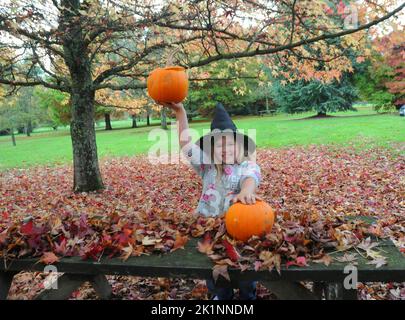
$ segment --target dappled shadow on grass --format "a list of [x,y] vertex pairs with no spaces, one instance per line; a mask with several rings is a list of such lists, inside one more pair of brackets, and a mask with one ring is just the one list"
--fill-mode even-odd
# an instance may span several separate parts
[[292,120],[300,120],[317,119],[324,119],[335,118],[338,116],[335,116],[327,114],[322,114],[324,115],[315,115],[303,118],[295,119]]
[[303,118],[295,119],[290,119],[293,120],[302,120],[321,119],[340,118],[349,118],[368,117],[377,116],[390,115],[394,115],[394,113],[386,112],[382,113],[370,114],[348,115],[331,115],[327,114],[323,115],[315,115]]
[[[48,138],[60,137],[69,136],[70,138],[70,131],[68,130],[60,130],[62,131],[44,132],[32,133],[31,136],[23,135],[15,135],[17,143],[18,145],[18,141],[25,140],[30,140]],[[0,138],[0,143],[11,143],[11,136],[3,136],[1,140]]]

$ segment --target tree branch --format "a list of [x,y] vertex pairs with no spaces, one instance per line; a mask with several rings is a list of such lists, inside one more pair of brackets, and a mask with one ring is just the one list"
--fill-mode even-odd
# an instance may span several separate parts
[[104,71],[99,75],[97,77],[94,81],[95,86],[98,88],[100,83],[101,83],[106,79],[113,75],[117,74],[123,71],[131,69],[133,67],[149,54],[156,50],[175,45],[182,44],[188,42],[193,41],[200,38],[200,36],[196,36],[176,42],[168,43],[160,43],[144,49],[137,57],[132,59],[126,64],[118,66],[108,69]]
[[313,43],[323,40],[341,37],[347,35],[369,28],[383,21],[388,19],[394,15],[399,12],[405,7],[405,3],[404,3],[394,10],[380,18],[372,21],[366,24],[359,26],[358,28],[345,30],[343,31],[331,34],[324,34],[319,36],[289,44],[280,46],[274,48],[257,50],[245,52],[237,52],[213,56],[208,58],[189,65],[188,67],[191,68],[203,66],[215,61],[256,56],[257,55],[262,55],[271,54],[301,46],[301,45]]
[[0,84],[3,84],[15,87],[20,86],[26,87],[30,87],[34,86],[41,85],[45,87],[70,93],[66,87],[54,84],[44,81],[40,80],[34,81],[17,81],[0,78]]

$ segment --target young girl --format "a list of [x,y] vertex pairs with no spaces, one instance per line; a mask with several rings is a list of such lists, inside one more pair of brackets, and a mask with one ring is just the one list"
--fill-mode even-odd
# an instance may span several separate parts
[[[238,132],[235,125],[221,103],[217,104],[211,126],[211,133],[204,136],[196,143],[192,143],[185,109],[181,103],[162,104],[175,112],[178,125],[179,141],[182,152],[186,157],[191,165],[203,181],[203,190],[195,214],[206,216],[221,216],[225,214],[231,204],[239,201],[245,204],[253,204],[259,197],[255,194],[261,179],[260,167],[251,159],[255,151],[255,144],[249,137]],[[212,280],[207,280],[207,286],[214,300],[228,300],[233,298],[233,288],[218,288]],[[255,300],[256,296],[256,281],[240,281],[239,286],[239,294],[241,299]]]

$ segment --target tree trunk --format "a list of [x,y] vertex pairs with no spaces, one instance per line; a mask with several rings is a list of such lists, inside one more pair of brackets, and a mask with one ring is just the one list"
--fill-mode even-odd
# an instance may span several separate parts
[[146,118],[147,122],[147,126],[150,126],[150,110],[148,106],[147,110],[147,114]]
[[71,124],[70,128],[73,151],[74,179],[74,184],[73,188],[75,192],[85,192],[98,190],[103,188],[103,184],[99,168],[94,121],[94,107],[95,91],[93,85],[88,49],[85,45],[84,35],[82,31],[81,21],[77,15],[80,4],[80,0],[61,0],[61,19],[60,28],[63,29],[63,49],[65,62],[69,69],[71,80],[70,98],[71,104]]
[[325,117],[326,115],[326,113],[321,111],[319,111],[317,115],[317,117]]
[[32,131],[32,123],[30,119],[27,123],[26,128],[26,135],[29,137]]
[[109,113],[106,113],[104,114],[105,118],[105,130],[112,130],[111,122],[111,118]]
[[168,130],[167,123],[166,108],[164,107],[162,107],[161,112],[161,125],[162,129]]
[[12,128],[10,129],[12,141],[13,146],[16,146],[16,142],[14,132],[14,128]]
[[72,98],[72,109],[71,134],[73,150],[74,174],[74,191],[81,192],[93,191],[103,188],[103,185],[99,168],[97,151],[96,138],[94,124],[94,92],[87,92],[84,90],[80,93],[74,92],[71,94]]
[[137,127],[136,116],[137,115],[132,115],[132,128],[136,128]]

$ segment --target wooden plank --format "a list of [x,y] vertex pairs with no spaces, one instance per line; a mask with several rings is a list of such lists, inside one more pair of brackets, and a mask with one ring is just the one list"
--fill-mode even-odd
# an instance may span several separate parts
[[[197,243],[200,239],[193,238],[185,245],[185,250],[181,249],[169,254],[153,254],[148,256],[132,257],[125,262],[117,258],[111,259],[103,258],[99,261],[88,260],[84,261],[79,257],[63,258],[57,265],[58,271],[74,274],[96,275],[101,274],[132,275],[150,277],[184,277],[202,279],[208,279],[212,277],[213,262],[205,255],[200,253],[196,250]],[[329,282],[341,282],[346,276],[343,271],[346,264],[334,261],[328,266],[321,264],[312,264],[307,267],[298,267],[294,266],[287,268],[283,265],[280,276],[275,270],[271,272],[265,271],[256,272],[252,270],[242,272],[237,269],[230,269],[229,273],[233,283],[239,280],[252,280],[275,281],[275,280]],[[401,282],[405,281],[405,258],[390,240],[378,240],[379,244],[378,249],[383,251],[383,255],[387,257],[388,264],[377,269],[372,265],[367,264],[367,260],[359,256],[357,268],[358,272],[358,281],[380,281],[384,282],[393,281]],[[37,259],[18,259],[8,263],[7,268],[1,263],[0,270],[15,271],[28,270],[43,271],[44,265],[37,263]],[[368,222],[374,222],[374,217],[348,217],[348,219],[359,218]],[[346,253],[356,253],[356,251],[350,250],[343,253],[333,253],[333,258]]]
[[18,272],[13,272],[9,271],[11,272],[0,272],[0,300],[6,300],[11,286],[14,275]]
[[[79,274],[91,274],[132,275],[150,277],[186,277],[200,279],[206,279],[211,278],[213,264],[207,256],[198,252],[195,248],[199,239],[190,239],[186,245],[185,250],[181,249],[169,254],[153,254],[148,256],[132,257],[125,262],[117,258],[111,259],[103,258],[99,261],[87,260],[83,261],[80,257],[65,258],[55,264],[60,272]],[[312,264],[307,267],[299,267],[293,266],[288,268],[282,267],[280,276],[275,270],[271,272],[265,271],[256,272],[252,270],[242,272],[237,269],[229,269],[230,277],[242,280],[262,280],[317,281],[334,282],[343,281],[346,275],[343,271],[346,264],[335,261],[328,266],[321,264]],[[382,253],[387,257],[388,265],[377,268],[373,265],[367,265],[368,260],[358,257],[358,280],[365,282],[381,281],[386,282],[390,281],[405,282],[405,258],[394,245],[384,241],[381,249],[386,251]],[[43,271],[44,265],[37,263],[39,259],[18,259],[8,263],[7,270],[19,271],[28,270]],[[344,253],[333,254],[334,258]],[[4,268],[2,263],[0,269]]]
[[57,289],[46,289],[39,294],[36,298],[36,300],[63,300],[67,299],[71,296],[72,292],[78,288],[85,282],[90,280],[90,277],[86,275],[70,274],[65,273],[57,279]]
[[266,288],[276,295],[278,299],[283,300],[320,300],[321,297],[314,293],[309,290],[299,283],[298,282],[282,281],[260,281]]

